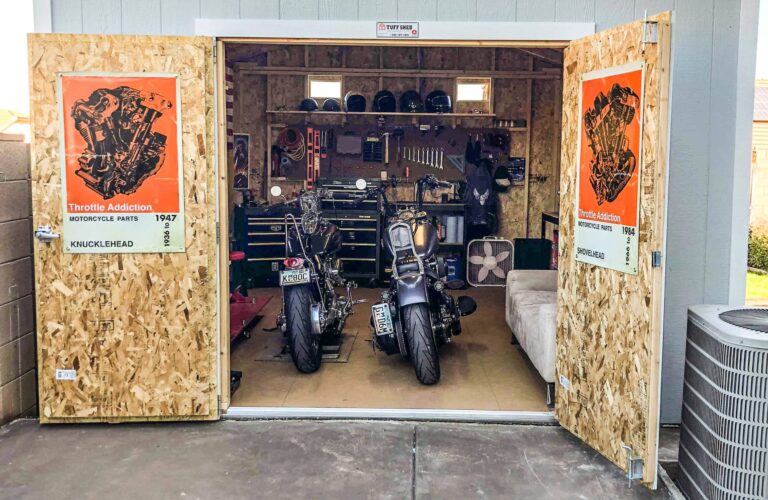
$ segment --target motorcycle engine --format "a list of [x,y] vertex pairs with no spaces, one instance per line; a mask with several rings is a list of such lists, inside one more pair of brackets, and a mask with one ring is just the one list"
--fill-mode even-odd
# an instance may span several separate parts
[[158,94],[123,86],[111,89],[102,88],[95,91],[88,98],[76,101],[71,110],[75,126],[87,144],[78,159],[79,168],[74,172],[84,180],[87,186],[107,200],[118,194],[129,194],[135,192],[147,178],[156,173],[164,163],[167,136],[153,131],[154,124],[173,104]]

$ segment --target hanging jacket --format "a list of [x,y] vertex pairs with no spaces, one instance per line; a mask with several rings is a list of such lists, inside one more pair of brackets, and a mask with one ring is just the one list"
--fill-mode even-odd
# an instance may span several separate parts
[[494,226],[498,210],[499,203],[497,194],[493,187],[493,178],[483,162],[478,166],[473,168],[471,173],[466,178],[467,184],[464,199],[466,210],[467,223],[471,225],[483,225]]

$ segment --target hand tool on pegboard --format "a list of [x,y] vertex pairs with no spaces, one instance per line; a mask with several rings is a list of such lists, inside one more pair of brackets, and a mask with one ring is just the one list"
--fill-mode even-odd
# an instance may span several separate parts
[[313,186],[314,182],[314,167],[315,161],[314,154],[315,156],[314,143],[314,131],[312,127],[307,127],[307,153],[307,173],[306,178],[307,186],[310,190]]
[[320,131],[316,129],[314,133],[315,133],[315,142],[314,149],[315,147],[314,170],[314,179],[317,180],[320,178]]
[[320,135],[320,152],[322,160],[327,158],[327,139],[328,131],[326,130],[321,130]]
[[399,167],[401,159],[401,139],[405,134],[403,128],[396,128],[393,132],[393,136],[397,138],[397,152],[396,161]]
[[388,166],[390,162],[389,159],[389,138],[391,134],[388,132],[386,132],[382,134],[384,138],[384,163]]

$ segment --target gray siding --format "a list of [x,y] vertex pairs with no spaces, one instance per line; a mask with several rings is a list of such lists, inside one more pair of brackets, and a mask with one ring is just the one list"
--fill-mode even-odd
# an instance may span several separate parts
[[[751,83],[754,75],[754,46],[750,68],[749,53],[757,28],[757,0],[340,0],[121,0],[34,0],[51,3],[54,32],[114,32],[173,35],[194,33],[195,17],[311,19],[498,21],[595,22],[597,31],[666,10],[674,10],[668,237],[666,253],[666,282],[662,401],[662,422],[679,422],[681,400],[687,306],[700,302],[743,302],[746,242],[747,190],[750,145],[749,134],[734,132],[750,127],[751,117],[743,114],[743,105],[748,98],[743,86]],[[148,11],[156,15],[158,2],[160,23],[146,15]]]

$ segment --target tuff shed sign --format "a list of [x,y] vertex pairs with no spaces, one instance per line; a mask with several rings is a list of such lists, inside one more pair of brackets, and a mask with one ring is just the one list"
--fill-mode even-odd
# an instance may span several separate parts
[[377,22],[376,27],[376,38],[419,38],[419,27],[418,23],[388,22]]

